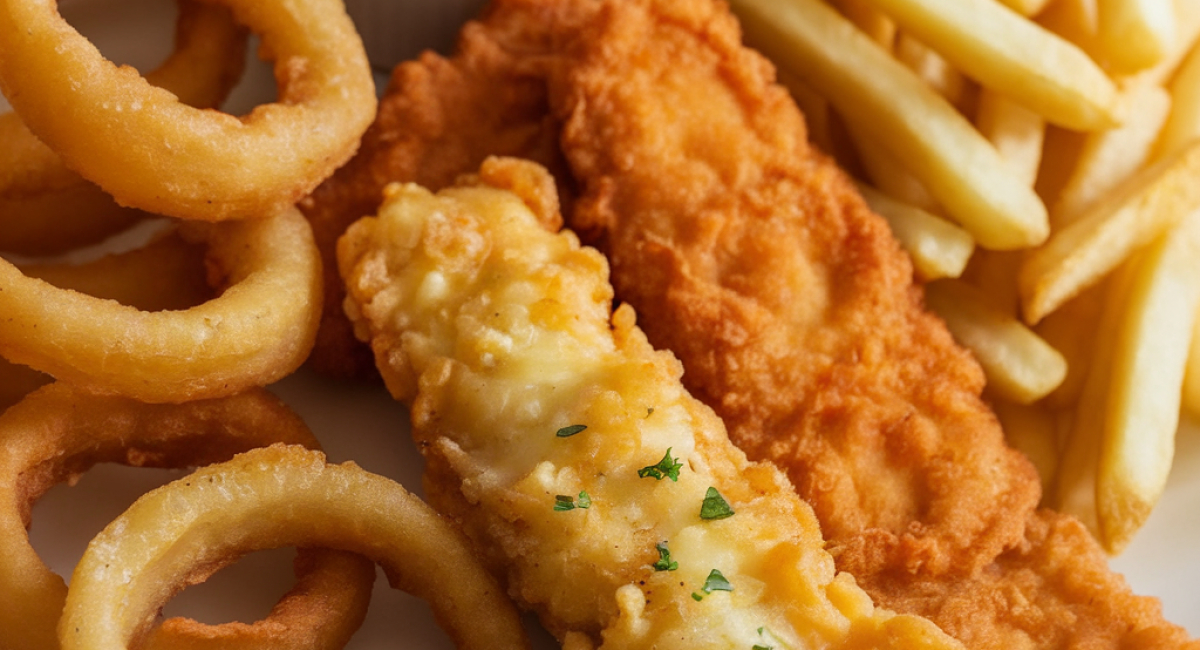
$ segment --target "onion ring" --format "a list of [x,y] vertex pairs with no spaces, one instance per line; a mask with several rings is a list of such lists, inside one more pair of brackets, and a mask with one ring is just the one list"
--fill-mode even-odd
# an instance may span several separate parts
[[[109,195],[68,168],[59,156],[32,134],[14,112],[0,113],[0,233],[0,250],[36,255],[60,253],[82,245],[93,243],[128,227],[145,216],[143,212],[118,206]],[[180,0],[174,51],[158,68],[146,75],[147,82],[173,92],[183,102],[198,108],[216,107],[222,103],[240,78],[244,68],[247,32],[235,23],[229,9],[192,0]]]
[[[185,467],[221,461],[258,446],[283,442],[315,447],[317,442],[303,422],[277,398],[261,388],[228,398],[175,405],[148,405],[124,398],[90,395],[68,385],[55,382],[36,391],[0,416],[0,545],[6,552],[0,569],[0,625],[8,648],[56,648],[55,632],[68,591],[62,579],[46,567],[30,544],[27,532],[33,503],[53,485],[74,478],[99,462],[118,462],[134,466]],[[159,648],[200,647],[215,638],[230,637],[262,647],[342,647],[307,643],[308,638],[346,641],[363,620],[375,574],[373,566],[361,558],[306,550],[307,559],[298,562],[298,585],[284,596],[268,618],[254,625],[203,626],[182,621],[167,623],[155,637]],[[224,565],[216,563],[206,568],[210,572]]]
[[299,200],[354,153],[360,137],[374,117],[376,102],[374,83],[359,36],[339,0],[219,0],[232,9],[237,20],[261,36],[264,55],[274,60],[279,101],[258,106],[243,118],[187,106],[170,92],[152,85],[132,68],[114,66],[58,14],[54,2],[0,1],[0,87],[29,128],[75,170],[115,197],[118,203],[155,213],[189,219],[220,220],[272,213]]
[[[21,271],[29,276],[44,280],[57,287],[78,291],[100,298],[114,300],[141,310],[152,311],[189,308],[211,298],[213,293],[205,278],[203,247],[185,240],[173,229],[140,248],[110,255],[80,264],[46,263],[20,265]],[[26,366],[17,365],[0,358],[0,411],[6,409],[37,388],[52,381],[51,377]]]
[[217,223],[183,223],[180,232],[208,243],[206,262],[214,286],[227,287],[219,297],[186,310],[150,312],[58,287],[24,275],[12,264],[0,259],[0,327],[0,355],[97,393],[125,395],[149,402],[174,402],[231,395],[252,386],[265,386],[291,373],[302,363],[311,349],[320,315],[322,283],[319,257],[308,222],[293,208],[267,218]]
[[208,467],[144,495],[93,540],[74,572],[59,630],[63,650],[108,650],[131,647],[149,626],[155,614],[196,566],[228,554],[280,546],[311,545],[355,551],[381,563],[393,586],[429,601],[440,624],[461,650],[530,647],[514,605],[470,551],[461,533],[422,501],[404,490],[399,484],[350,464],[329,465],[322,454],[294,446],[275,445],[243,453],[230,461]]

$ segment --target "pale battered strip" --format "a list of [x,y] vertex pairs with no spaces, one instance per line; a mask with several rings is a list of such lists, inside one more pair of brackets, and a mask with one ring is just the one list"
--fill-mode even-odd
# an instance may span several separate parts
[[411,405],[415,438],[428,461],[427,494],[433,505],[457,518],[520,603],[538,612],[544,624],[569,648],[705,648],[960,647],[925,619],[877,610],[849,574],[837,574],[812,511],[773,465],[750,462],[730,443],[720,419],[681,387],[681,366],[670,353],[652,350],[626,305],[613,313],[605,259],[570,233],[550,234],[528,206],[552,206],[553,181],[532,163],[493,159],[484,165],[483,182],[514,188],[526,198],[487,186],[461,186],[434,195],[415,185],[391,185],[379,217],[358,221],[341,240],[338,259],[349,290],[348,310],[360,335],[369,336],[383,377],[395,397]]

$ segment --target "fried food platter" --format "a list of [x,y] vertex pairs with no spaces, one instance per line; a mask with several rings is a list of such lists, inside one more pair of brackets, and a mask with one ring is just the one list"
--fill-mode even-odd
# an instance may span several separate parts
[[[408,413],[379,386],[334,382],[303,370],[272,387],[308,422],[334,462],[353,460],[366,469],[394,479],[420,495],[422,462],[408,435]],[[1136,592],[1161,597],[1166,617],[1200,635],[1200,607],[1189,587],[1200,579],[1200,519],[1193,514],[1200,503],[1200,424],[1186,419],[1180,429],[1175,465],[1164,497],[1134,542],[1112,564],[1124,574]],[[67,576],[91,537],[145,490],[180,476],[180,472],[104,467],[88,473],[74,488],[56,488],[38,503],[30,533],[34,546],[54,571]],[[65,0],[61,3],[64,15],[111,59],[139,66],[151,65],[169,50],[169,25],[175,6],[164,0]],[[209,623],[262,616],[291,582],[291,551],[256,553],[201,586],[187,589],[165,610],[168,615],[185,614]],[[387,587],[382,577],[377,583],[368,619],[349,647],[355,649],[395,647],[401,633],[408,648],[453,648],[422,601]],[[384,46],[372,45],[372,34],[363,34],[383,77],[382,61],[409,56],[423,46],[448,50],[458,23],[480,3],[394,1],[408,22],[400,37]],[[234,113],[271,99],[273,86],[268,69],[251,57],[250,68],[227,106]],[[537,648],[556,647],[552,640],[531,623]],[[383,14],[365,14],[376,32]]]

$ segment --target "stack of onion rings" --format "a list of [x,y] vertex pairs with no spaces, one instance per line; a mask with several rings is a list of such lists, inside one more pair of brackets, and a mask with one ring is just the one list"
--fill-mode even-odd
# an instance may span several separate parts
[[115,66],[58,15],[54,2],[0,1],[0,88],[29,128],[76,171],[111,194],[119,203],[162,215],[211,221],[270,215],[298,201],[351,156],[376,111],[375,89],[363,45],[340,0],[219,0],[233,10],[236,19],[261,37],[263,54],[274,61],[279,101],[259,106],[242,118],[185,105],[174,93],[152,85],[132,68]]
[[0,260],[0,327],[0,355],[97,393],[125,395],[149,402],[177,402],[230,395],[253,386],[265,386],[293,372],[304,361],[313,343],[319,318],[322,284],[320,261],[307,221],[293,207],[267,218],[216,223],[182,223],[181,231],[208,244],[206,262],[214,285],[225,289],[219,297],[186,310],[152,312],[57,287],[24,274],[13,264]]
[[[90,395],[58,382],[39,389],[0,416],[0,547],[6,551],[0,570],[0,625],[7,648],[52,648],[67,589],[61,578],[48,569],[31,546],[26,532],[33,502],[56,483],[73,479],[98,462],[119,462],[135,466],[186,467],[218,462],[255,447],[281,442],[316,447],[318,443],[301,420],[276,398],[260,388],[234,397],[175,405],[149,405],[123,398]],[[341,648],[363,620],[375,574],[371,563],[352,555],[313,551],[297,563],[298,585],[281,600],[268,618],[253,625],[235,624],[213,627],[186,621],[169,621],[154,635],[154,648],[216,648],[232,639],[241,647],[274,648]],[[198,580],[237,558],[230,553],[196,569],[187,579]]]
[[[98,241],[127,227],[145,215],[141,211],[120,207],[104,192],[69,169],[58,155],[31,133],[15,112],[0,114],[0,250],[32,255],[55,254]],[[237,25],[228,8],[202,3],[198,0],[180,0],[173,53],[157,68],[146,75],[146,80],[175,94],[182,102],[198,108],[212,108],[220,105],[240,78],[244,67],[247,36],[246,30]]]
[[529,648],[517,611],[493,577],[482,566],[459,531],[401,485],[351,464],[327,465],[323,454],[295,446],[276,445],[247,452],[227,462],[209,466],[143,496],[93,540],[74,572],[59,629],[63,650],[109,650],[132,647],[148,628],[156,612],[197,567],[245,551],[293,545],[346,549],[379,561],[393,586],[429,601],[437,619],[460,649]]

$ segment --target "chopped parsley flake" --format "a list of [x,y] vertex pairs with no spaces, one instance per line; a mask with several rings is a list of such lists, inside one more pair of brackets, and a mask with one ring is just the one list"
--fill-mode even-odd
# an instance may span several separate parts
[[668,448],[664,456],[657,464],[643,468],[637,471],[640,478],[652,477],[658,480],[669,478],[673,481],[678,481],[679,475],[679,471],[683,465],[676,459],[671,457],[671,448]]
[[678,562],[672,560],[670,554],[666,540],[655,545],[655,547],[659,554],[659,560],[652,565],[656,571],[675,571],[678,567]]
[[573,436],[585,430],[588,426],[581,424],[576,424],[574,425],[567,426],[557,429],[556,436],[562,438]]
[[756,644],[752,646],[752,650],[774,650],[774,646]]
[[590,495],[585,491],[581,491],[577,499],[569,495],[555,495],[554,511],[569,511],[577,508],[586,509],[590,507],[591,503]]
[[710,594],[714,591],[733,591],[733,586],[723,575],[719,570],[713,569],[708,576],[700,592],[693,592],[692,598],[697,601],[702,600],[704,596]]
[[700,513],[701,518],[707,520],[723,519],[733,515],[734,511],[728,503],[716,489],[715,487],[709,487],[702,503]]

